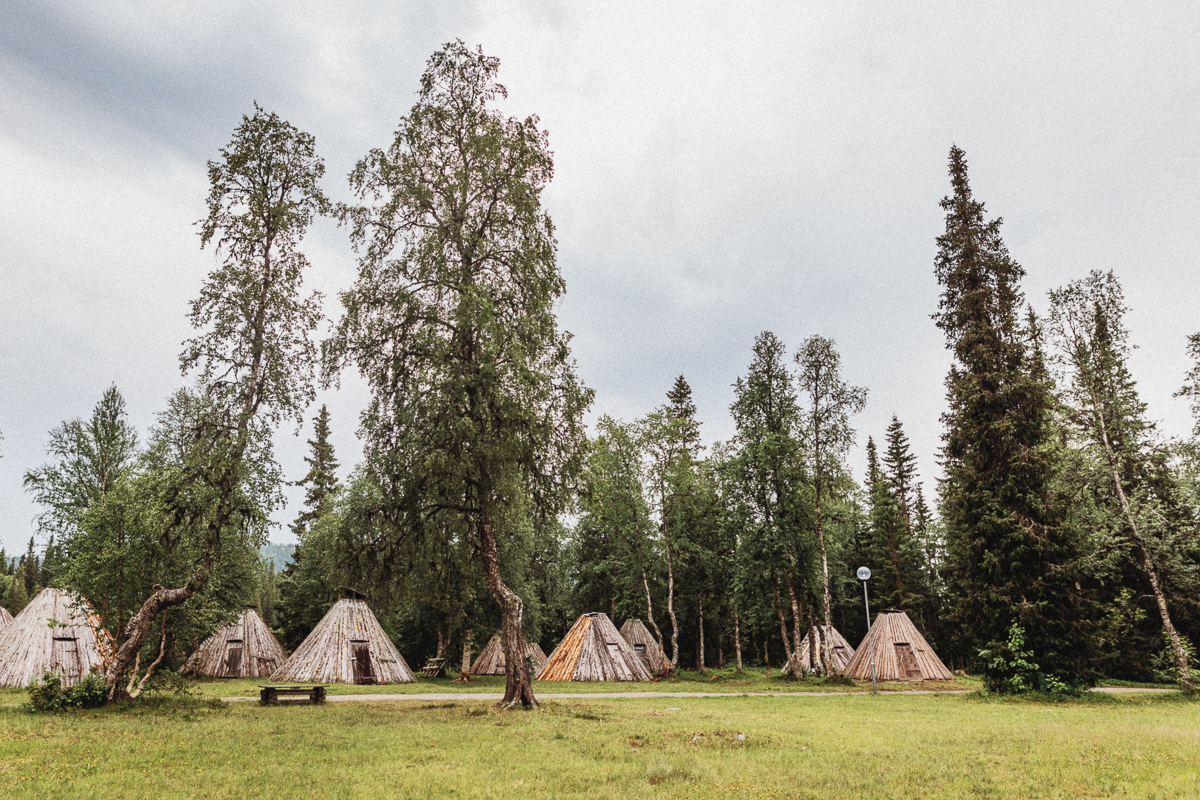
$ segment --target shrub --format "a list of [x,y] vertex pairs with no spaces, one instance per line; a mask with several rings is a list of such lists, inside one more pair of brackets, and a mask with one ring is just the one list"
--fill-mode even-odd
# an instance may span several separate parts
[[34,679],[28,688],[29,700],[25,707],[32,711],[42,713],[56,713],[72,708],[95,708],[104,704],[106,700],[105,682],[103,675],[93,672],[83,678],[74,686],[67,688],[63,686],[61,674],[47,670],[38,678]]
[[1009,638],[1005,643],[997,644],[979,652],[979,657],[984,664],[984,691],[1005,695],[1036,694],[1058,697],[1081,695],[1083,684],[1070,684],[1053,675],[1045,673],[1033,659],[1033,652],[1025,649],[1025,633],[1022,627],[1015,623],[1009,628]]
[[[1164,645],[1163,649],[1154,655],[1151,660],[1152,668],[1156,681],[1163,683],[1179,683],[1179,673],[1178,666],[1168,633],[1164,628],[1162,634]],[[1195,647],[1187,637],[1179,634],[1181,645],[1187,655],[1190,668],[1195,671],[1197,657]]]

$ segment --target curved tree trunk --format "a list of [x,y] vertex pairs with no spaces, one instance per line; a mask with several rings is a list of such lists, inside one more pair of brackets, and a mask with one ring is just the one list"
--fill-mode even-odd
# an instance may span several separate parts
[[647,620],[653,630],[657,640],[660,650],[664,650],[664,643],[662,634],[654,619],[652,607],[651,594],[644,562],[641,566],[642,579],[646,598],[647,614]]
[[489,592],[501,608],[501,642],[506,662],[506,686],[501,705],[508,709],[519,703],[526,708],[540,708],[540,704],[534,696],[522,632],[523,614],[523,601],[503,580],[499,572],[497,541],[491,509],[485,508],[480,519],[481,552],[485,578]]

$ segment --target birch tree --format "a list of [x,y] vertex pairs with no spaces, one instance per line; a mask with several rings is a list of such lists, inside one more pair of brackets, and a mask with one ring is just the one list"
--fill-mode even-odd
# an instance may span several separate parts
[[1124,532],[1149,582],[1161,620],[1176,661],[1180,687],[1189,693],[1194,690],[1187,652],[1173,623],[1161,577],[1161,561],[1152,532],[1162,525],[1172,528],[1172,521],[1156,511],[1152,496],[1146,490],[1153,427],[1145,418],[1146,406],[1140,399],[1127,365],[1129,346],[1123,319],[1126,312],[1121,287],[1113,273],[1091,272],[1087,278],[1050,292],[1049,327],[1066,374],[1066,394],[1074,410],[1072,420],[1089,445],[1099,450],[1125,523]]
[[351,171],[350,184],[360,204],[343,209],[359,259],[359,278],[342,297],[345,313],[325,351],[328,374],[353,361],[371,388],[371,403],[362,418],[367,467],[383,492],[385,529],[378,546],[386,553],[404,540],[461,531],[478,550],[488,591],[501,608],[501,638],[508,668],[503,705],[537,706],[524,653],[523,600],[503,574],[517,566],[501,562],[505,542],[549,524],[566,503],[582,462],[584,436],[581,418],[593,395],[576,377],[567,334],[559,330],[553,307],[566,289],[557,265],[553,225],[540,200],[554,170],[548,140],[536,117],[511,118],[494,107],[508,92],[497,80],[499,61],[456,40],[429,58],[417,99],[387,148],[373,150]]

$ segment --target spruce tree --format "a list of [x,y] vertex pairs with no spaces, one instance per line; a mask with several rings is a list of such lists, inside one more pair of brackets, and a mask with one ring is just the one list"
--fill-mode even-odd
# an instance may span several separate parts
[[1054,399],[1040,352],[1018,320],[1023,298],[1019,285],[1025,271],[1011,258],[1000,236],[1001,219],[986,221],[984,205],[971,194],[964,151],[955,146],[950,150],[949,169],[953,192],[940,203],[946,214],[946,232],[937,239],[936,275],[943,292],[935,319],[955,357],[946,381],[949,410],[944,414],[942,516],[946,525],[950,580],[961,655],[972,658],[985,648],[992,654],[982,665],[990,685],[1005,686],[1007,645],[1013,625],[1024,629],[1025,647],[1045,675],[1074,686],[1090,680],[1092,640],[1077,576],[1081,540],[1062,521],[1062,501],[1052,493],[1055,466],[1048,443]]
[[332,443],[329,440],[329,412],[323,404],[314,421],[314,439],[307,440],[311,453],[303,459],[309,466],[309,471],[296,485],[305,487],[305,507],[291,527],[293,533],[302,540],[304,534],[315,520],[325,512],[328,500],[338,487],[337,469],[339,465],[335,457]]

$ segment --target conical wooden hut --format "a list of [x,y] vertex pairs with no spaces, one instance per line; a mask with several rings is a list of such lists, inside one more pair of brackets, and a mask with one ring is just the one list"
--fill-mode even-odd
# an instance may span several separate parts
[[0,633],[0,686],[24,687],[48,670],[61,674],[64,686],[71,686],[103,662],[97,644],[97,630],[102,637],[101,646],[108,647],[108,633],[103,630],[87,605],[73,596],[51,588],[45,588]]
[[[506,661],[502,646],[500,633],[498,632],[492,636],[487,645],[479,655],[471,666],[470,675],[498,675],[502,676],[506,674]],[[536,642],[525,642],[526,657],[532,659],[532,670],[535,675],[545,665],[547,658],[544,652]]]
[[387,636],[364,600],[356,599],[339,599],[292,655],[270,677],[271,683],[342,683],[361,684],[411,682],[417,680],[408,665]]
[[630,645],[646,666],[651,675],[657,675],[670,663],[658,642],[652,635],[640,619],[632,618],[626,620],[620,629],[620,634]]
[[856,680],[871,680],[871,651],[874,651],[875,674],[878,680],[905,681],[938,680],[952,680],[953,676],[914,625],[905,612],[889,609],[876,616],[873,627],[855,652],[845,670],[845,675]]
[[[799,655],[800,665],[805,673],[820,673],[821,667],[822,632],[829,640],[830,656],[833,670],[843,674],[855,651],[835,627],[813,625],[803,638],[799,647]],[[786,675],[791,673],[791,662],[783,667],[782,673]]]
[[537,680],[574,681],[637,681],[650,680],[652,676],[641,659],[605,614],[597,612],[582,615],[551,655],[537,676]]
[[268,677],[287,661],[287,653],[254,608],[244,611],[233,624],[222,629],[202,643],[186,664],[185,671],[204,676],[223,678]]
[[0,629],[7,627],[14,619],[13,615],[6,609],[0,606]]

